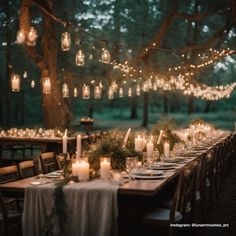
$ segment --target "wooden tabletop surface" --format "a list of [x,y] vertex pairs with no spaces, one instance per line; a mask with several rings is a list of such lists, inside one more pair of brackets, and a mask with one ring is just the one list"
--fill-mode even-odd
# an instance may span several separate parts
[[[183,168],[190,162],[202,156],[203,155],[216,145],[215,143],[219,143],[219,139],[218,141],[210,145],[206,146],[205,150],[198,151],[196,154],[192,154],[192,159],[191,159],[183,164],[178,164],[178,167],[173,171],[165,171],[166,178],[162,179],[154,180],[136,180],[129,182],[126,183],[119,187],[119,194],[140,195],[148,196],[152,196],[156,194],[159,190],[178,175],[182,168]],[[0,185],[0,191],[5,192],[12,193],[19,193],[23,195],[24,193],[25,188],[30,185],[31,182],[36,181],[37,181],[37,177],[33,177],[25,179],[11,182],[3,184]],[[220,139],[222,141],[228,137],[228,135]]]

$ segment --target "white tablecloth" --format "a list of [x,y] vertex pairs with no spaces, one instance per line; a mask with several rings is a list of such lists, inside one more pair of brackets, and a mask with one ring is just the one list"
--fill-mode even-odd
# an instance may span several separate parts
[[[54,228],[55,235],[72,236],[110,236],[117,235],[117,220],[118,216],[117,195],[118,186],[110,184],[108,181],[98,180],[88,182],[71,184],[64,187],[64,193],[67,205],[67,214],[68,218],[65,227],[65,233],[58,233],[58,228]],[[24,210],[22,220],[23,236],[43,236],[43,231],[46,224],[46,215],[49,215],[54,204],[52,195],[55,187],[51,184],[45,184],[47,185],[32,186],[28,186],[25,191],[25,195]]]

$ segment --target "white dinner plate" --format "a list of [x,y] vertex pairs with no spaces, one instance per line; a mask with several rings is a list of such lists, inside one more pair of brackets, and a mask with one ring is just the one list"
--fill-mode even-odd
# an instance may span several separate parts
[[159,170],[147,169],[147,170],[137,171],[133,174],[135,175],[144,176],[156,176],[161,175],[165,172]]
[[29,184],[36,186],[41,184],[42,183],[38,181],[34,181]]
[[148,180],[159,179],[163,179],[167,177],[164,175],[155,175],[157,176],[150,175],[144,176],[146,175],[133,175],[133,178],[143,180]]

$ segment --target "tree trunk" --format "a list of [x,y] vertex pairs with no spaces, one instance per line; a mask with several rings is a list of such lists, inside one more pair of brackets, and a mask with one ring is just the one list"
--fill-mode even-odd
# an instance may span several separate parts
[[131,98],[131,119],[137,119],[138,118],[137,109],[137,99],[136,95],[133,95]]
[[[53,20],[47,15],[43,13],[43,35],[41,41],[42,51],[43,55],[41,56],[37,54],[34,47],[26,47],[27,52],[37,65],[41,72],[41,77],[40,82],[43,83],[43,79],[48,76],[50,77],[52,89],[51,94],[47,95],[43,94],[42,99],[43,99],[42,103],[44,115],[44,127],[47,128],[61,127],[64,128],[68,127],[70,121],[71,115],[68,105],[64,101],[61,95],[60,86],[57,79],[57,47],[55,37],[55,31],[53,25]],[[30,15],[30,8],[32,4],[33,0],[22,0],[21,8],[20,13],[20,29],[23,29],[27,32],[30,27],[31,18]],[[45,9],[51,14],[53,8],[51,0],[40,1],[41,6]],[[41,89],[42,92],[42,86]]]
[[142,126],[145,127],[147,127],[148,123],[148,94],[149,96],[148,92],[144,92],[143,95],[143,122]]
[[206,104],[204,111],[204,113],[209,113],[211,108],[212,101],[207,101]]
[[188,114],[192,114],[194,110],[194,97],[192,96],[190,96],[188,100]]
[[[10,25],[8,22],[6,29],[7,40],[6,55],[6,95],[5,114],[6,114],[5,119],[5,123],[8,128],[12,127],[11,126],[11,96],[10,79],[10,75],[12,71],[12,66],[10,65],[11,59],[11,52],[12,54],[11,47],[11,43],[12,39]],[[10,2],[9,1],[5,1],[6,3],[6,13],[8,21],[9,23],[10,19],[10,11],[9,6]]]

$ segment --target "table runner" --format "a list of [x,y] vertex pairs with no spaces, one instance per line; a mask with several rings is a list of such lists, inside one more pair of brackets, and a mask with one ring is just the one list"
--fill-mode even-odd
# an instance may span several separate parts
[[[64,193],[67,205],[67,214],[68,218],[65,227],[65,232],[62,236],[106,236],[117,235],[117,227],[118,209],[117,196],[118,186],[110,184],[108,181],[98,180],[88,182],[80,183],[65,186]],[[23,236],[43,236],[43,230],[46,224],[46,215],[49,215],[54,204],[52,196],[55,187],[51,183],[46,185],[34,186],[28,186],[25,191],[25,196],[24,209],[22,221]],[[58,229],[54,229],[55,235],[61,235]]]

